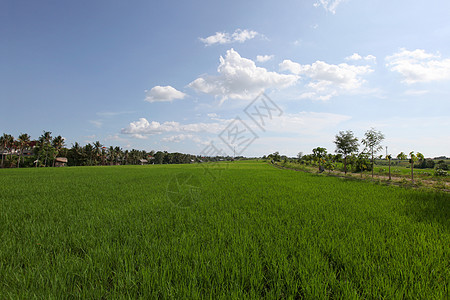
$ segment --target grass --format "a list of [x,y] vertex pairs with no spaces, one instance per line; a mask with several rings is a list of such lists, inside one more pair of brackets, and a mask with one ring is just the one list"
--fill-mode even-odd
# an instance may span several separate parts
[[320,299],[335,298],[396,298],[445,299],[448,295],[450,245],[449,194],[376,185],[366,182],[277,169],[267,164],[254,162],[237,162],[231,164],[48,168],[0,170],[0,298],[161,298],[166,299],[219,298],[288,298]]

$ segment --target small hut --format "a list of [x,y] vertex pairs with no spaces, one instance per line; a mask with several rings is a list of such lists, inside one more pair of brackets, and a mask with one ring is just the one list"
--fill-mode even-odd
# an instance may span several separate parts
[[69,160],[65,157],[57,157],[55,161],[55,167],[62,167],[66,166],[66,165],[68,161]]
[[149,161],[145,159],[141,159],[139,160],[141,165],[147,164],[148,162]]

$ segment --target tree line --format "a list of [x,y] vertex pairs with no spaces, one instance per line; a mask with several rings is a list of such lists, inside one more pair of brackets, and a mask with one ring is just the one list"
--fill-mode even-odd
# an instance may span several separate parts
[[131,149],[133,150],[124,150],[118,146],[104,146],[98,141],[82,146],[76,141],[71,148],[67,148],[63,137],[60,135],[53,137],[52,132],[44,131],[42,135],[36,140],[32,140],[29,134],[21,134],[16,138],[9,134],[4,133],[0,138],[1,164],[1,168],[24,167],[45,167],[56,166],[58,156],[67,158],[67,166],[89,166],[112,165],[137,165],[146,163],[157,164],[180,164],[224,160],[232,160],[232,157],[205,157],[175,152],[176,153],[170,153],[166,151],[150,151]]
[[[372,177],[374,176],[374,164],[376,159],[383,159],[382,155],[377,155],[380,151],[384,149],[381,144],[385,138],[383,133],[372,128],[365,133],[360,143],[351,130],[341,131],[335,136],[334,144],[336,145],[335,154],[329,153],[325,147],[317,147],[312,150],[312,154],[303,155],[302,151],[298,155],[297,162],[301,164],[312,165],[317,165],[320,172],[327,170],[330,172],[337,168],[338,163],[343,165],[342,170],[346,175],[349,169],[353,172],[360,172],[362,177],[363,171],[371,171]],[[411,151],[408,155],[403,152],[399,153],[396,157],[399,161],[409,160],[411,171],[411,178],[414,183],[414,168],[432,168],[436,166],[433,160],[425,159],[423,153]],[[437,167],[436,174],[440,176],[446,176],[448,167],[444,161],[439,161]],[[273,162],[285,161],[289,158],[280,156],[278,151],[265,157]],[[384,158],[387,160],[389,168],[389,180],[391,180],[391,162],[393,156],[387,153]]]

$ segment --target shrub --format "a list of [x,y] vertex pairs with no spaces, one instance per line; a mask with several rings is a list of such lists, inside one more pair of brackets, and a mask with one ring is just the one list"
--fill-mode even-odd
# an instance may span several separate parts
[[440,163],[439,163],[436,168],[438,169],[445,170],[445,171],[448,170],[448,165],[444,162]]
[[434,175],[437,176],[446,176],[448,175],[447,171],[446,171],[442,169],[436,169]]

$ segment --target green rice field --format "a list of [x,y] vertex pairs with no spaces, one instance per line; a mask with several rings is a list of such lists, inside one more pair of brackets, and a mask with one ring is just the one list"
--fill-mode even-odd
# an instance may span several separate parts
[[279,169],[263,162],[235,162],[216,164],[125,166],[12,169],[0,169],[0,299],[108,299],[123,298],[146,299],[448,299],[450,278],[450,198],[448,193],[380,185],[368,182]]

